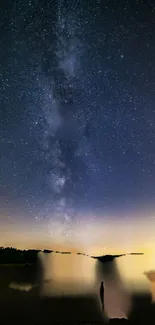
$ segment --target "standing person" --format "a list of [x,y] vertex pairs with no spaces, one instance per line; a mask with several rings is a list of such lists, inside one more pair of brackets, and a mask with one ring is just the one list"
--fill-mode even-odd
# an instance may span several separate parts
[[101,281],[100,288],[100,297],[102,309],[104,310],[104,283],[105,282]]

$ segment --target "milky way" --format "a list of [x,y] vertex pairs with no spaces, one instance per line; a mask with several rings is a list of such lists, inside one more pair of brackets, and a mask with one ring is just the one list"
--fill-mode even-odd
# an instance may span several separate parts
[[84,119],[83,107],[81,110],[80,96],[83,90],[80,84],[81,80],[80,67],[80,54],[82,50],[82,46],[78,37],[78,30],[80,26],[77,15],[72,17],[68,12],[64,12],[64,7],[58,5],[57,12],[57,19],[54,30],[56,38],[55,43],[55,50],[54,52],[56,65],[49,76],[49,71],[51,64],[51,57],[46,58],[48,63],[42,65],[43,72],[48,75],[48,89],[47,87],[45,102],[43,106],[43,114],[46,121],[43,145],[46,155],[46,161],[48,165],[47,184],[51,193],[51,198],[44,205],[43,210],[46,211],[47,217],[52,214],[55,218],[62,226],[67,235],[70,229],[72,220],[76,215],[75,205],[77,194],[75,194],[77,172],[84,168],[87,172],[91,167],[93,157],[87,159],[87,154],[92,155],[90,146],[88,140],[85,135],[87,124],[87,119]]

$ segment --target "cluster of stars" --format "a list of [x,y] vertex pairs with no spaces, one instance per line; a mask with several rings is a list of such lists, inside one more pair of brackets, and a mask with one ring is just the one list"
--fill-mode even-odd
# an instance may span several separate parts
[[[1,108],[0,138],[1,144],[1,197],[13,208],[19,204],[28,216],[38,222],[43,219],[55,218],[59,219],[61,214],[66,225],[66,236],[73,217],[78,222],[75,211],[94,211],[104,215],[107,211],[128,210],[131,206],[154,205],[155,197],[154,188],[155,162],[154,143],[155,139],[154,78],[155,68],[154,64],[155,46],[153,31],[154,13],[155,8],[153,4],[140,4],[137,0],[132,7],[129,1],[117,7],[116,1],[106,5],[100,1],[95,4],[78,2],[71,6],[68,0],[65,7],[57,2],[52,5],[31,0],[25,4],[21,1],[10,9],[4,8],[4,16],[1,22],[3,26],[1,34],[3,43],[2,48],[1,90],[0,94]],[[71,204],[73,211],[68,213]],[[49,200],[48,213],[46,207]]]

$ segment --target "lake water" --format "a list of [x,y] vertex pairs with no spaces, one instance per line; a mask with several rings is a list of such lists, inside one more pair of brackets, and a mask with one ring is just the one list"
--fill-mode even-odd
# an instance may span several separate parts
[[[68,254],[50,253],[52,254],[39,253],[38,258],[39,265],[30,267],[14,267],[0,268],[0,293],[1,305],[10,298],[17,306],[26,300],[27,308],[30,301],[39,304],[36,308],[39,319],[43,315],[51,313],[52,318],[55,313],[55,320],[59,316],[61,308],[65,310],[60,313],[69,314],[70,310],[74,310],[75,317],[81,317],[80,321],[85,317],[91,319],[96,317],[101,318],[102,311],[99,296],[99,291],[100,283],[103,279],[105,287],[104,303],[105,309],[105,314],[108,318],[119,317],[128,317],[133,307],[133,294],[139,292],[147,294],[151,294],[155,297],[154,292],[155,286],[143,272],[154,268],[154,259],[148,256],[148,261],[144,255],[134,256],[126,256],[115,259],[114,262],[102,263],[95,259],[85,256],[74,254]],[[45,303],[39,303],[45,299]],[[12,301],[9,305],[12,306]],[[22,311],[22,304],[20,308]]]
[[[43,278],[45,282],[42,287],[41,294],[48,296],[73,296],[92,295],[96,296],[97,303],[100,304],[99,297],[99,289],[100,283],[103,279],[105,286],[105,311],[108,317],[127,317],[132,307],[132,294],[139,292],[150,293],[150,283],[144,273],[146,265],[145,262],[146,258],[142,255],[130,256],[126,256],[115,259],[114,262],[110,262],[104,264],[95,259],[85,256],[73,254],[62,254],[54,253],[48,254],[40,253],[39,257],[44,267],[44,273]],[[148,263],[149,268],[154,266]]]

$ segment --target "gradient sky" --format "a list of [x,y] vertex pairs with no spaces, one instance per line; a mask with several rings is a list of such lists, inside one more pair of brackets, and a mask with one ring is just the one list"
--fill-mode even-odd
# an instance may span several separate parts
[[[3,244],[11,241],[19,246],[18,238],[36,238],[36,242],[46,242],[50,245],[50,239],[71,238],[74,243],[74,227],[79,235],[78,243],[93,241],[94,247],[96,239],[92,240],[93,228],[101,241],[95,246],[110,247],[115,245],[115,236],[111,236],[111,244],[104,244],[102,233],[98,236],[99,229],[113,229],[111,234],[115,234],[115,224],[119,221],[119,231],[123,231],[129,226],[134,228],[137,223],[154,227],[155,195],[155,109],[154,105],[155,95],[155,40],[154,36],[155,8],[154,2],[123,1],[119,4],[114,1],[48,1],[44,0],[6,1],[2,0],[0,15],[0,43],[1,47],[0,62],[0,142],[1,149],[0,176],[0,222]],[[138,226],[137,231],[141,245],[143,237],[142,228]],[[12,232],[16,233],[13,238]]]

